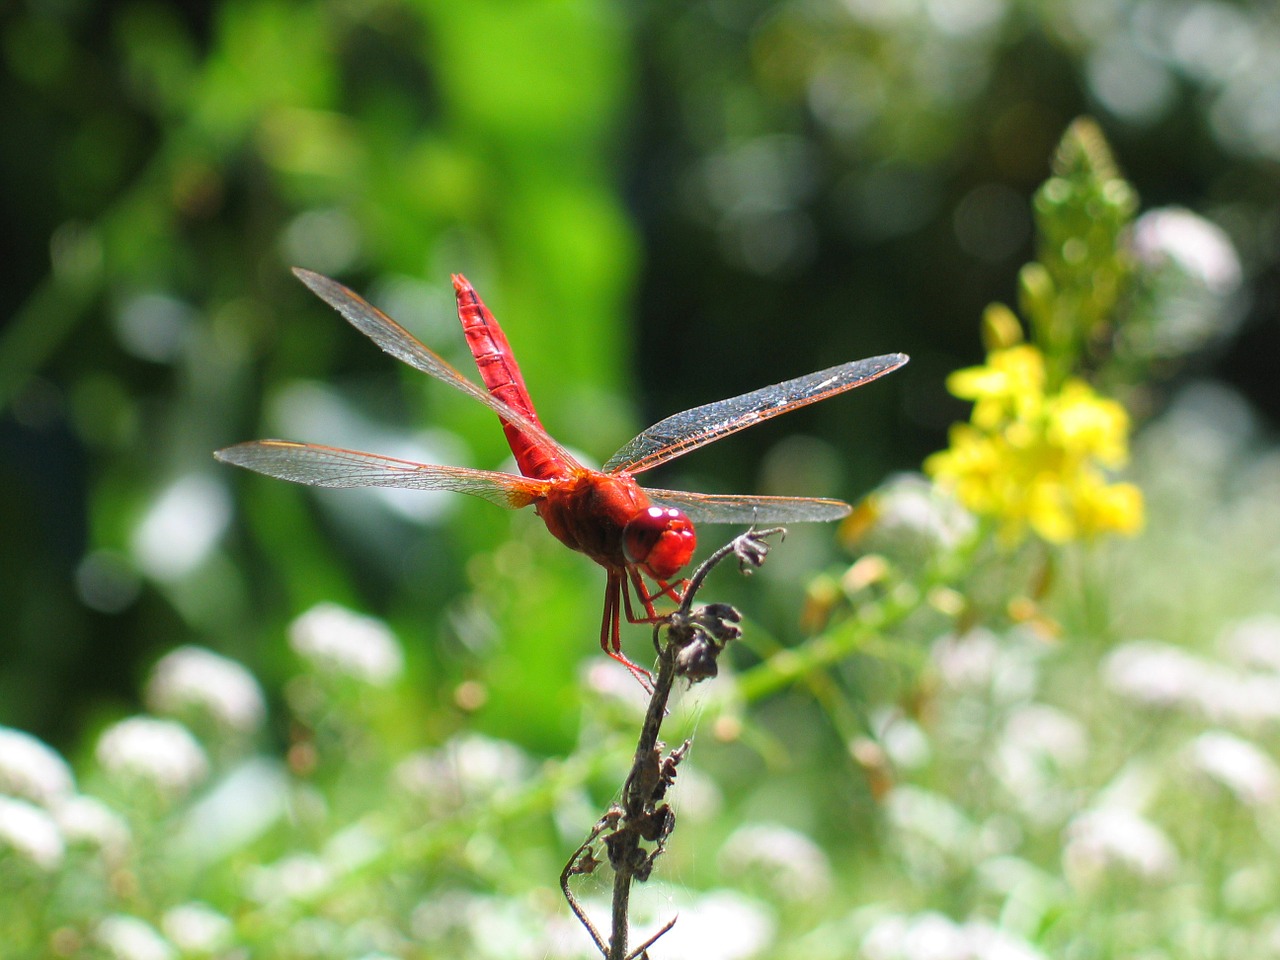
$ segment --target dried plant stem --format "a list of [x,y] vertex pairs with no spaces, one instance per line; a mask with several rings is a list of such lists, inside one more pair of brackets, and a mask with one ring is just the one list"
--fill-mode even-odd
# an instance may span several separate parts
[[[677,922],[674,917],[634,950],[629,950],[630,900],[633,883],[646,881],[675,824],[675,815],[663,798],[675,779],[677,767],[690,747],[690,741],[664,755],[665,745],[658,739],[672,689],[678,676],[696,682],[716,676],[716,659],[728,641],[740,635],[738,611],[722,603],[693,607],[693,600],[710,570],[732,554],[737,556],[743,573],[761,565],[770,549],[765,537],[785,532],[778,528],[758,532],[749,530],[712,554],[693,574],[679,608],[655,625],[653,639],[658,655],[657,670],[631,767],[619,800],[597,822],[590,835],[571,857],[561,876],[561,888],[572,911],[590,935],[605,960],[644,960],[650,947]],[[572,893],[570,882],[574,875],[592,873],[600,863],[595,854],[595,843],[602,837],[614,875],[610,936],[607,945]],[[665,643],[659,639],[665,629]]]

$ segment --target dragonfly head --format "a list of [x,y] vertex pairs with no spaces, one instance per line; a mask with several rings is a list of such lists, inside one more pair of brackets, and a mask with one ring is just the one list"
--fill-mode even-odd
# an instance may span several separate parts
[[623,548],[626,559],[646,574],[658,580],[670,580],[689,562],[696,546],[696,537],[692,521],[679,509],[651,506],[636,515],[623,530]]

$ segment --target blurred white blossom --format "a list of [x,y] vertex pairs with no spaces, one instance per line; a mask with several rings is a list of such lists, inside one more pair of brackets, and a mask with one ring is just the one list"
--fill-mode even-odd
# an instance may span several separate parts
[[1128,346],[1141,354],[1157,357],[1179,357],[1234,332],[1242,314],[1231,299],[1241,286],[1243,273],[1239,257],[1226,232],[1201,216],[1182,208],[1163,208],[1147,212],[1139,218],[1132,229],[1132,249],[1139,268],[1140,285],[1144,292],[1130,321],[1121,330],[1121,336]]
[[253,675],[239,663],[203,648],[192,646],[183,646],[172,651],[159,660],[153,669],[144,694],[148,707],[158,713],[183,716],[190,710],[208,714],[221,728],[238,733],[251,733],[261,726],[266,712],[263,694]]
[[7,849],[44,871],[53,871],[61,865],[65,852],[63,838],[53,818],[44,810],[27,801],[0,796],[0,850]]
[[114,960],[174,960],[178,954],[175,948],[150,925],[139,918],[118,914],[104,918],[96,927],[95,938]]
[[434,944],[451,941],[456,938],[466,935],[468,927],[477,915],[482,916],[489,908],[490,898],[470,891],[445,889],[424,900],[415,907],[410,917],[410,932],[416,939]]
[[610,660],[604,660],[596,655],[589,655],[578,663],[578,677],[584,687],[609,701],[611,705],[622,709],[637,719],[644,717],[647,699],[643,689],[627,671],[616,669],[617,664]]
[[108,861],[117,861],[125,855],[130,842],[130,830],[123,818],[103,802],[93,797],[81,795],[71,798],[58,805],[54,813],[55,819],[68,845],[82,844],[99,850]]
[[164,582],[178,581],[201,565],[221,536],[231,517],[231,501],[224,484],[207,476],[192,474],[178,479],[158,496],[134,532],[131,542],[133,556],[139,568],[155,579]]
[[394,776],[399,786],[416,797],[428,800],[445,808],[455,808],[466,803],[489,800],[525,781],[532,771],[532,761],[519,747],[506,741],[498,740],[476,733],[465,733],[455,737],[435,751],[414,753],[406,757],[395,769]]
[[671,801],[682,823],[710,823],[720,813],[724,805],[724,796],[718,781],[686,757],[678,771],[678,788],[671,797]]
[[272,864],[252,868],[247,877],[248,891],[250,897],[261,903],[270,903],[285,900],[307,902],[317,897],[328,889],[334,877],[334,873],[324,861],[312,854],[301,853],[288,856]]
[[679,909],[679,920],[655,947],[653,953],[667,960],[743,960],[761,955],[774,940],[776,922],[768,906],[730,890],[711,890]]
[[227,772],[203,795],[185,811],[181,828],[173,844],[186,857],[202,864],[221,860],[256,840],[289,812],[291,797],[295,797],[287,772],[282,763],[260,756],[249,759]]
[[947,634],[937,640],[932,649],[932,661],[947,686],[959,690],[983,689],[989,684],[996,671],[1000,656],[1000,641],[992,631],[982,628],[974,628],[961,635]]
[[777,897],[792,900],[813,900],[829,895],[833,882],[831,866],[825,852],[806,835],[782,825],[767,823],[748,824],[740,827],[729,836],[721,850],[719,860],[722,873],[740,878],[744,875],[760,876]]
[[963,863],[969,860],[977,839],[977,829],[963,811],[942,795],[910,784],[903,784],[892,789],[886,796],[883,803],[886,817],[897,833],[905,854],[917,869],[935,871],[941,868],[938,856]]
[[1052,822],[1069,811],[1075,803],[1074,794],[1065,787],[1062,774],[1079,766],[1087,759],[1088,738],[1083,724],[1067,713],[1045,704],[1028,704],[1011,711],[991,762],[996,775],[1027,817],[1040,825]]
[[1280,617],[1273,614],[1262,614],[1236,622],[1228,627],[1219,638],[1219,645],[1225,655],[1240,666],[1260,668],[1280,673]]
[[1229,722],[1249,726],[1280,721],[1280,674],[1244,672],[1158,641],[1132,641],[1115,649],[1102,664],[1103,678],[1116,694],[1146,706],[1194,711],[1217,723]]
[[1213,291],[1222,293],[1234,291],[1242,280],[1241,263],[1230,238],[1220,227],[1187,209],[1175,207],[1153,209],[1139,217],[1133,228],[1133,248],[1139,259],[1147,263],[1169,261]]
[[926,477],[914,473],[896,475],[885,482],[869,499],[873,519],[862,545],[865,549],[886,553],[905,562],[921,563],[938,553],[953,551],[970,538],[976,528],[976,519],[954,499],[943,494]]
[[403,653],[394,635],[382,621],[361,615],[333,603],[321,603],[294,620],[289,629],[289,643],[295,652],[317,670],[351,677],[376,686],[384,686],[399,676],[403,667]]
[[[581,927],[560,911],[549,912],[546,904],[534,899],[447,889],[424,900],[412,911],[409,928],[414,938],[434,947],[433,956],[465,956],[485,960],[507,960],[511,958],[591,958],[595,954]],[[593,904],[587,904],[588,911],[594,914]]]
[[999,636],[987,628],[972,628],[962,634],[945,634],[935,642],[931,651],[932,662],[946,685],[954,690],[987,696],[996,704],[1008,704],[1026,700],[1034,691],[1039,677],[1036,663],[1037,651],[1026,642],[1025,636],[1014,630]]
[[1067,826],[1063,860],[1068,878],[1077,886],[1088,886],[1099,876],[1116,868],[1145,880],[1160,880],[1168,878],[1178,866],[1179,857],[1172,843],[1160,828],[1134,811],[1118,807],[1102,807],[1085,811],[1075,817]]
[[373,860],[385,851],[387,846],[386,842],[366,822],[357,822],[335,833],[325,845],[323,852],[324,861],[336,874],[343,874],[358,869]]
[[1045,960],[1045,956],[1023,940],[983,920],[974,920],[958,923],[940,913],[925,912],[910,916],[890,915],[877,920],[862,938],[861,949],[867,960]]
[[50,808],[73,793],[74,781],[70,768],[60,755],[32,735],[12,728],[0,727],[0,793],[23,798]]
[[1191,767],[1222,785],[1241,802],[1249,806],[1259,807],[1274,803],[1280,794],[1280,770],[1273,759],[1253,743],[1223,731],[1207,731],[1196,738],[1187,747],[1186,756]]
[[1103,675],[1109,687],[1118,694],[1146,705],[1160,707],[1173,707],[1193,700],[1202,675],[1211,666],[1201,659],[1179,648],[1156,641],[1132,641],[1119,646],[1102,663]]
[[873,712],[871,725],[877,741],[888,757],[897,768],[906,770],[919,769],[929,762],[932,752],[929,740],[919,724],[896,708],[882,709]]
[[165,934],[184,954],[212,954],[227,947],[232,937],[233,927],[231,920],[210,906],[200,902],[188,902],[167,910],[163,916],[161,926]]
[[205,778],[208,770],[208,761],[202,748],[186,728],[176,722],[146,717],[134,717],[120,721],[103,732],[98,741],[95,752],[96,759],[105,771],[118,781],[149,783],[162,794],[180,797]]

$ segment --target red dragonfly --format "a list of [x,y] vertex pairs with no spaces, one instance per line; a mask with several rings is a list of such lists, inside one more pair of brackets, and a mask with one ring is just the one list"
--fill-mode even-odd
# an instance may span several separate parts
[[[764,496],[718,495],[639,487],[634,476],[754,424],[868,383],[902,366],[909,358],[898,353],[850,362],[673,415],[653,425],[623,446],[598,470],[583,465],[546,431],[539,419],[505,335],[472,286],[460,275],[452,276],[461,323],[487,393],[383,313],[337,281],[297,267],[298,278],[382,350],[483,403],[498,415],[521,475],[452,466],[426,464],[350,450],[278,439],[242,443],[216,452],[216,459],[284,480],[321,487],[385,487],[459,491],[514,509],[532,505],[555,538],[604,567],[607,573],[600,641],[603,650],[643,680],[648,674],[621,652],[620,619],[624,610],[629,623],[657,623],[654,601],[664,597],[679,603],[687,582],[674,579],[690,560],[696,545],[694,523],[780,523],[841,520],[851,507],[839,500]],[[633,588],[645,616],[637,616],[630,597]]]

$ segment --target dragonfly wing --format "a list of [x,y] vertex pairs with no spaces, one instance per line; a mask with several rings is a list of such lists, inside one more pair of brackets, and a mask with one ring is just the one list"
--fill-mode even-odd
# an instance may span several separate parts
[[610,474],[625,471],[636,475],[749,426],[868,383],[902,366],[909,359],[903,354],[890,354],[847,363],[763,388],[740,396],[711,403],[676,414],[653,425],[629,442],[612,456],[602,469]]
[[344,285],[315,272],[296,267],[292,270],[300,280],[382,350],[409,365],[463,392],[492,409],[502,420],[517,426],[547,446],[570,467],[580,467],[578,461],[536,421],[486,391],[464,376],[445,360],[414,337],[396,322]]
[[841,520],[852,511],[850,505],[842,501],[829,499],[705,494],[645,487],[644,492],[655,504],[680,508],[695,523],[727,523],[740,524],[763,523],[827,522]]
[[524,507],[542,496],[547,486],[547,482],[504,473],[459,467],[423,464],[380,455],[332,447],[277,440],[265,440],[243,443],[217,451],[215,458],[268,476],[308,485],[326,487],[387,487],[423,490],[446,490],[472,495],[509,508]]

